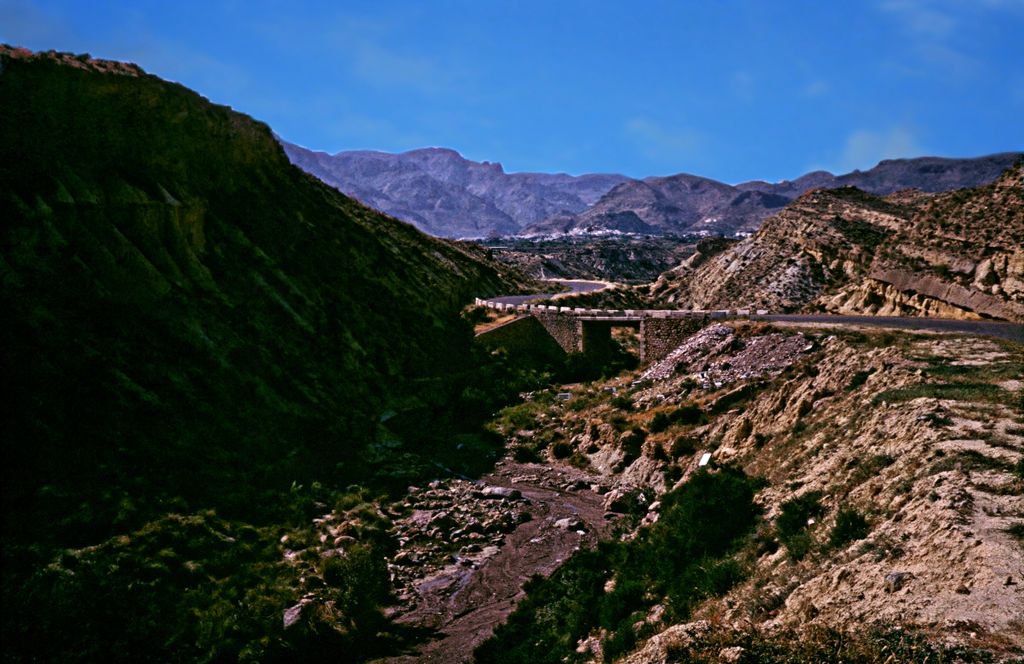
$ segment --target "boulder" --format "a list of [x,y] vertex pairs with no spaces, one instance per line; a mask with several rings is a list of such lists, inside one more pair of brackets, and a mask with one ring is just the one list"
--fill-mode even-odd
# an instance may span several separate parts
[[516,489],[498,486],[487,486],[482,489],[481,494],[484,498],[499,499],[504,499],[515,500],[521,498],[521,492]]
[[914,578],[913,574],[909,572],[891,572],[884,577],[883,587],[886,593],[891,593],[896,592],[902,589],[908,581]]
[[646,503],[646,498],[640,490],[634,487],[627,488],[617,487],[606,494],[604,502],[604,508],[606,512],[625,513],[633,512]]
[[305,607],[310,603],[304,599],[297,604],[285,610],[283,614],[283,625],[286,630],[296,625],[301,620]]
[[576,531],[581,530],[586,531],[586,525],[580,517],[574,515],[572,516],[559,519],[554,522],[554,527],[564,530],[571,530]]

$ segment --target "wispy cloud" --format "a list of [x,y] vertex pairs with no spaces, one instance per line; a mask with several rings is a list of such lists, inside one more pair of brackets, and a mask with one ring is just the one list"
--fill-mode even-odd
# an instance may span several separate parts
[[451,76],[439,63],[429,56],[403,53],[366,40],[360,40],[349,45],[352,58],[351,65],[353,73],[366,81],[380,85],[410,89],[431,93],[442,92],[451,85]]
[[910,76],[936,76],[958,80],[963,82],[972,80],[984,70],[983,61],[974,56],[978,53],[977,28],[981,21],[1018,20],[1024,17],[1024,0],[879,0],[876,6],[882,14],[894,22],[903,33],[910,51],[916,58],[917,63],[899,62],[889,63],[889,68]]
[[858,169],[866,169],[872,167],[882,160],[886,159],[915,157],[926,153],[911,128],[900,126],[894,126],[883,130],[858,129],[848,135],[830,171],[838,173],[842,173]]
[[0,0],[0,41],[17,46],[41,47],[52,48],[69,42],[74,34],[70,24],[61,17],[40,9],[35,3],[24,0]]
[[910,32],[933,38],[944,38],[953,32],[957,25],[957,19],[950,13],[935,2],[927,0],[885,0],[878,5],[885,12],[898,18]]
[[682,159],[699,155],[705,143],[705,138],[700,132],[687,128],[667,127],[658,122],[645,117],[634,117],[625,123],[625,132],[635,143],[643,155],[651,159],[676,163]]
[[812,98],[822,97],[828,94],[831,90],[830,84],[824,80],[818,79],[808,83],[802,88],[800,92],[803,97]]
[[749,72],[741,70],[733,73],[730,82],[733,94],[740,100],[746,102],[754,101],[755,95],[755,79]]
[[409,33],[416,34],[415,24],[420,17],[415,9],[396,13],[381,12],[377,15],[365,15],[344,8],[322,17],[314,25],[309,17],[291,14],[285,15],[271,25],[263,22],[250,24],[250,28],[283,52],[290,52],[298,42],[311,56],[326,59],[359,82],[373,87],[432,95],[446,94],[461,88],[472,72],[472,63],[444,59],[441,47],[425,51],[414,46],[421,41],[409,38]]

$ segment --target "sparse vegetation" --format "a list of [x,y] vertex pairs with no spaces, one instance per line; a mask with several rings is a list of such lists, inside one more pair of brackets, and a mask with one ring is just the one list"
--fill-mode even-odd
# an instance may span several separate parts
[[[603,644],[606,662],[632,648],[638,637],[632,623],[663,596],[674,619],[683,619],[700,599],[723,593],[744,577],[743,569],[727,555],[754,524],[757,512],[752,500],[755,484],[738,470],[726,467],[715,473],[701,471],[689,482],[664,498],[661,520],[630,542],[602,544],[596,551],[581,551],[548,579],[535,579],[527,585],[527,597],[492,639],[482,645],[475,653],[478,662],[513,662],[550,663],[579,660],[574,648],[577,640],[599,626],[610,630]],[[604,592],[610,580],[614,588]]]
[[701,634],[688,643],[668,648],[669,661],[699,664],[717,664],[722,661],[721,654],[725,648],[742,648],[739,662],[765,664],[818,664],[824,662],[847,662],[853,664],[880,664],[886,662],[898,662],[908,664],[929,664],[947,662],[962,662],[966,664],[988,664],[994,661],[992,654],[984,649],[961,646],[948,646],[934,643],[923,634],[893,626],[880,625],[860,630],[843,630],[816,626],[800,632],[788,631],[771,634],[752,629],[742,630],[717,627],[707,634]]
[[852,507],[843,507],[838,513],[834,524],[829,536],[829,546],[833,548],[839,548],[851,542],[865,538],[869,532],[869,525],[865,517]]
[[790,556],[797,561],[801,559],[812,549],[813,541],[808,531],[811,520],[820,518],[824,513],[824,508],[820,502],[821,494],[816,492],[809,492],[783,503],[781,509],[781,513],[776,522],[777,535],[780,542],[785,545]]
[[989,383],[923,383],[901,388],[883,391],[874,397],[873,403],[908,401],[922,397],[963,401],[976,401],[1011,404],[1014,397],[1011,393],[999,386]]

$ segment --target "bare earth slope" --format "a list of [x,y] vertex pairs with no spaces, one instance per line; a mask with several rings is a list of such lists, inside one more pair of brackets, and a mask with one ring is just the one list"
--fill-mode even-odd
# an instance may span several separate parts
[[[696,474],[698,461],[707,453],[712,474],[730,465],[762,479],[760,524],[729,555],[741,572],[716,595],[688,609],[652,592],[636,597],[627,609],[630,620],[620,623],[582,610],[559,624],[543,613],[515,616],[519,631],[499,630],[499,639],[521,635],[546,643],[568,643],[564,651],[494,661],[602,661],[609,646],[628,653],[627,662],[810,661],[873,661],[874,656],[902,661],[935,661],[925,648],[894,650],[896,641],[872,641],[874,630],[897,630],[897,642],[912,645],[911,633],[937,648],[959,648],[966,661],[1012,661],[1024,653],[1024,354],[1019,343],[957,335],[821,330],[812,326],[712,325],[692,336],[678,351],[639,375],[572,389],[570,401],[525,404],[506,416],[515,446],[532,448],[555,464],[566,455],[597,472],[615,495],[683,486]],[[579,585],[575,591],[607,598],[616,586],[631,581],[612,569],[597,577],[597,589]],[[486,652],[530,653],[528,642],[500,640]],[[645,504],[642,525],[659,522],[661,499]],[[784,659],[804,649],[803,659]]]

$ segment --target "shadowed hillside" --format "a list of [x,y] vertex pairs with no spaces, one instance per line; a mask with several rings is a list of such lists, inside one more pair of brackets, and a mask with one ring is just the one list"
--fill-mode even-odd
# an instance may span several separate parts
[[[474,247],[428,238],[410,226],[364,207],[292,166],[267,126],[130,66],[55,53],[36,54],[4,46],[0,51],[0,277],[2,281],[4,406],[4,642],[25,642],[33,656],[72,652],[87,660],[101,652],[131,659],[148,643],[150,657],[165,647],[183,659],[201,658],[202,637],[217,645],[202,657],[238,656],[226,617],[202,628],[205,611],[260,613],[237,597],[216,611],[205,605],[203,585],[219,574],[236,576],[250,590],[281,573],[276,529],[255,532],[247,524],[281,523],[318,496],[316,480],[341,486],[371,479],[381,463],[416,452],[457,405],[471,365],[471,331],[457,312],[473,296],[518,288],[518,278]],[[130,570],[131,542],[190,557],[186,580]],[[90,586],[86,575],[46,576],[53,551],[92,545],[71,557],[111,569]],[[231,552],[249,551],[267,567],[248,568],[237,560],[214,572],[202,562],[219,541],[235,541],[241,527],[251,536]],[[187,555],[174,544],[193,528],[214,539]],[[268,604],[267,623],[278,627],[291,591],[283,590]],[[405,413],[416,413],[418,427],[405,426]],[[217,511],[190,517],[173,516],[207,508]],[[126,620],[108,640],[101,631]],[[139,596],[128,590],[141,584],[150,589]],[[36,614],[50,603],[65,609]]]

